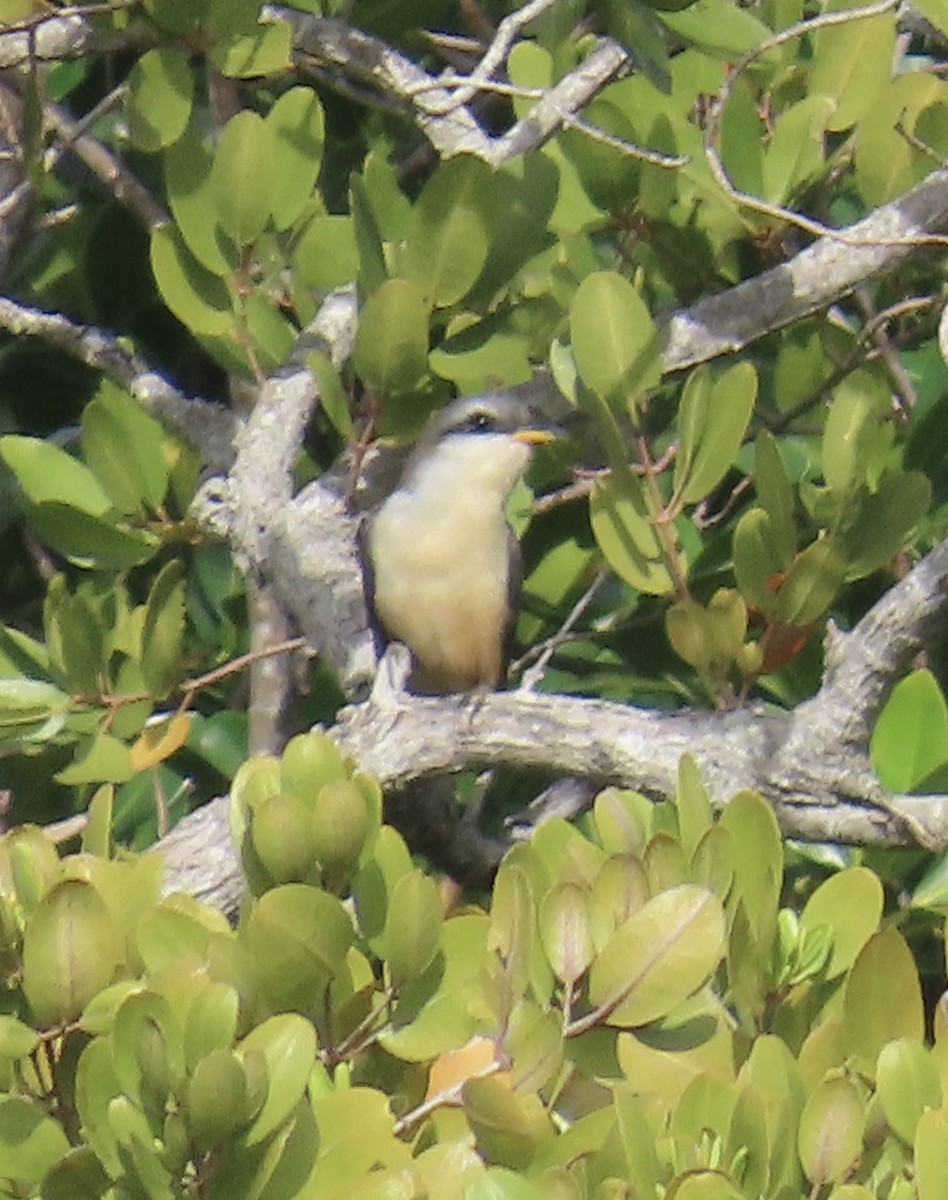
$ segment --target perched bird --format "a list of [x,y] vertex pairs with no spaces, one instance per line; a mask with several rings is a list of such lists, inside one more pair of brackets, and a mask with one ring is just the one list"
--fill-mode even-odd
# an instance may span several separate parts
[[496,687],[504,676],[521,583],[519,546],[504,513],[509,494],[528,468],[534,446],[551,441],[559,431],[536,416],[525,403],[508,395],[461,399],[446,407],[432,422],[407,461],[400,482],[365,525],[363,540],[369,606],[386,638],[406,643],[415,661],[410,685],[417,692],[440,694]]

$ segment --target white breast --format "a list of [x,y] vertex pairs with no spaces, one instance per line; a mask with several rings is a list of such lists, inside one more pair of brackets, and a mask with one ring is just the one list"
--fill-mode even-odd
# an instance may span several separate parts
[[497,684],[501,673],[507,616],[509,577],[509,531],[504,514],[505,499],[529,462],[529,449],[505,435],[452,436],[443,443],[411,473],[405,484],[389,497],[371,524],[368,545],[373,563],[376,611],[388,634],[409,646],[418,664],[421,685],[432,691],[456,691]]

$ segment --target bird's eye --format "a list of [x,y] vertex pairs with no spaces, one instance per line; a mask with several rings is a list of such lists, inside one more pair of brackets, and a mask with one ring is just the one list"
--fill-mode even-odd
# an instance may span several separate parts
[[467,424],[469,429],[474,432],[490,432],[494,427],[494,422],[491,414],[483,410],[479,410],[472,413],[468,418]]

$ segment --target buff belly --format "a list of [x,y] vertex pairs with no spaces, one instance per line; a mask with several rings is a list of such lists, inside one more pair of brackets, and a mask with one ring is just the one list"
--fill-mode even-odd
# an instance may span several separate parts
[[371,551],[375,566],[375,606],[380,622],[389,636],[407,644],[417,663],[415,685],[423,690],[445,693],[497,685],[502,668],[508,599],[508,528],[503,520],[477,520],[484,515],[459,509],[456,519],[422,523],[414,521],[411,502],[390,501],[371,529]]

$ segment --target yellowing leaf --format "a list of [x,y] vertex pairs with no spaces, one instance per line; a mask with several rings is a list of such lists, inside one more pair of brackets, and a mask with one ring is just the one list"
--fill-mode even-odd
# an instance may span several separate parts
[[187,714],[177,713],[169,719],[147,727],[130,749],[132,767],[138,773],[166,761],[186,743],[190,728],[190,719]]
[[676,886],[655,896],[616,931],[592,966],[589,984],[590,1001],[607,1023],[624,1027],[640,1026],[664,1016],[704,984],[719,962],[724,949],[724,914],[719,900],[708,891],[688,884]]

